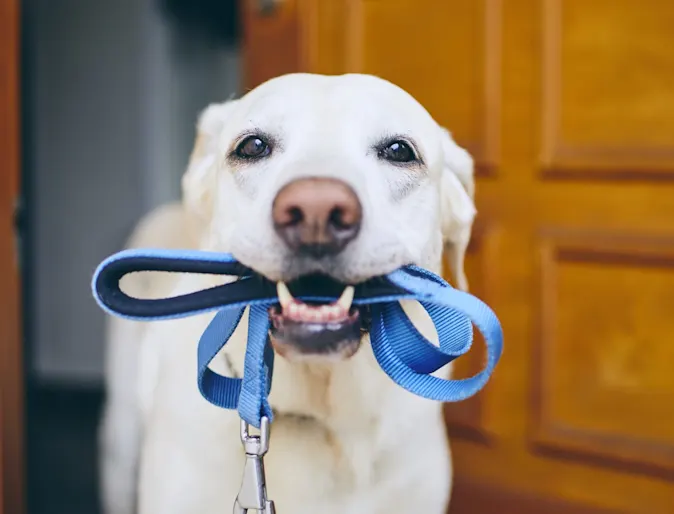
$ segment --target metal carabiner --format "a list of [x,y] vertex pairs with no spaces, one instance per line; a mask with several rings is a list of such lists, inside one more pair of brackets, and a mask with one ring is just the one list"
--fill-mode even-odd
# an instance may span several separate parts
[[256,436],[250,434],[249,426],[245,421],[241,421],[240,435],[244,448],[246,457],[241,487],[236,499],[233,514],[247,514],[251,509],[264,514],[275,514],[274,502],[267,499],[266,481],[263,458],[269,447],[270,426],[268,417],[262,417],[260,435]]

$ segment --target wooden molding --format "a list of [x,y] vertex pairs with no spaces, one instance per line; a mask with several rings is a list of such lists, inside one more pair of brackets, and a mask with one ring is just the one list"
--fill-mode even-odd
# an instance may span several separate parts
[[484,102],[482,146],[476,154],[477,168],[476,172],[478,176],[496,176],[500,161],[501,108],[502,76],[502,37],[503,15],[503,0],[485,0],[484,35],[485,39],[484,72]]

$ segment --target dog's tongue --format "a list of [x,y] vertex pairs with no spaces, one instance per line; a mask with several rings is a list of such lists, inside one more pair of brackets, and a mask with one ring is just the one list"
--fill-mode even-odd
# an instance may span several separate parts
[[310,323],[319,323],[338,322],[346,320],[349,316],[350,309],[354,298],[354,286],[347,286],[338,300],[330,304],[316,305],[309,305],[293,297],[287,286],[284,282],[277,282],[277,292],[281,309],[282,315],[288,319],[299,322]]

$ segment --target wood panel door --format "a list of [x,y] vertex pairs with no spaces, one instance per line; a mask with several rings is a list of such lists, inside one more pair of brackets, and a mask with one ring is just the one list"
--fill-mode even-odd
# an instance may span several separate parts
[[19,299],[19,275],[14,220],[15,205],[18,199],[19,177],[19,29],[18,0],[0,0],[0,514],[21,514],[23,510],[23,454],[22,450],[23,430],[23,387],[23,371],[21,354]]
[[[670,514],[674,511],[674,162],[674,1],[654,0],[280,0],[273,11],[262,14],[254,1],[244,1],[246,86],[251,87],[278,73],[298,70],[324,73],[367,72],[392,80],[414,94],[472,153],[478,162],[478,221],[467,266],[473,292],[493,306],[502,320],[506,337],[504,357],[491,383],[478,397],[446,408],[456,470],[455,493],[450,511],[455,514],[598,513]],[[457,375],[464,375],[479,368],[483,357],[479,352],[458,362]]]

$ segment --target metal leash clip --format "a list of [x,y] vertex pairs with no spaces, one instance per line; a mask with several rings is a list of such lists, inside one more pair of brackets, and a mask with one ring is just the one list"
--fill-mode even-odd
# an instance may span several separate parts
[[270,425],[268,417],[261,417],[260,436],[250,435],[249,426],[245,421],[241,420],[241,430],[240,435],[245,451],[246,458],[241,487],[234,505],[233,514],[246,514],[250,511],[257,511],[264,514],[275,514],[275,509],[273,501],[267,499],[266,480],[263,459],[269,448]]

